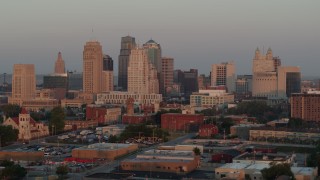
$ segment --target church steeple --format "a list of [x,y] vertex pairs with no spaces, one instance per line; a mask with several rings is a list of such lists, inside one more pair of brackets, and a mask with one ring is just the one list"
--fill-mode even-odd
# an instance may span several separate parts
[[57,74],[64,74],[65,72],[65,64],[63,59],[62,58],[61,52],[59,52],[58,55],[57,59],[55,63],[55,69],[54,73]]
[[268,60],[272,60],[273,56],[271,48],[268,48],[268,50],[266,56],[267,61]]
[[259,59],[260,57],[260,51],[258,47],[257,47],[255,51],[255,58],[253,59]]

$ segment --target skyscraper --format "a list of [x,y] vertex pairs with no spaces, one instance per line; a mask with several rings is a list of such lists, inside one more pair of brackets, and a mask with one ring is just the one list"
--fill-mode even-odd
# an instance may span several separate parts
[[169,57],[162,57],[162,69],[163,81],[164,91],[166,95],[170,90],[172,87],[173,83],[173,79],[174,63],[174,59]]
[[211,86],[226,86],[229,93],[231,93],[235,91],[235,66],[233,62],[227,62],[219,64],[214,64],[212,65],[211,78]]
[[104,55],[103,58],[103,64],[102,81],[102,91],[104,92],[108,92],[113,91],[113,62],[112,58],[108,55]]
[[282,66],[278,67],[277,76],[278,74],[278,96],[285,98],[286,97],[290,97],[292,93],[300,93],[301,89],[301,75],[300,68],[298,67],[292,66],[280,67]]
[[157,73],[159,84],[160,91],[163,95],[165,93],[164,82],[163,77],[164,79],[162,72],[162,65],[161,52],[161,48],[160,44],[157,43],[153,40],[151,39],[144,44],[143,43],[143,48],[147,49],[148,56],[149,62],[153,64],[153,65],[157,71]]
[[261,54],[259,49],[257,48],[255,52],[255,55],[253,59],[253,77],[252,84],[253,82],[252,92],[252,96],[257,97],[277,98],[278,96],[277,82],[278,80],[276,69],[275,70],[276,65],[275,61],[273,58],[272,50],[269,48],[266,54],[266,55]]
[[13,70],[12,87],[12,99],[18,101],[32,99],[35,97],[36,88],[35,69],[34,64],[14,64]]
[[64,74],[65,72],[65,64],[63,59],[62,58],[61,52],[59,52],[58,55],[58,57],[55,63],[55,69],[54,73],[57,74]]
[[269,48],[265,56],[261,54],[258,48],[255,50],[255,55],[253,59],[253,81],[252,96],[257,97],[262,97],[270,99],[285,99],[291,96],[291,93],[296,93],[300,92],[300,87],[301,77],[300,68],[291,66],[281,66],[281,61],[279,57],[273,57],[272,50]]
[[118,69],[118,86],[122,88],[122,90],[127,90],[128,86],[128,72],[129,56],[132,48],[133,49],[136,47],[135,38],[130,36],[126,36],[121,38],[121,46],[119,58]]
[[102,81],[103,61],[103,56],[102,47],[98,41],[90,41],[85,44],[83,52],[83,91],[86,93],[98,93],[102,91]]
[[129,58],[128,73],[128,92],[140,93],[145,94],[159,93],[159,84],[157,76],[157,72],[154,66],[149,62],[147,49],[141,48],[136,48],[131,50],[131,53]]

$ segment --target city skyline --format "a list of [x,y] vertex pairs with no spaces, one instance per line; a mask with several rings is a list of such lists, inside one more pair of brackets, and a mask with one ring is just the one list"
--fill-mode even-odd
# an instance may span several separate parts
[[[270,46],[273,50],[274,55],[280,57],[286,65],[299,66],[303,76],[319,76],[318,68],[320,53],[317,49],[320,45],[320,26],[317,22],[319,2],[307,3],[299,1],[270,1],[266,2],[246,1],[236,2],[202,1],[201,3],[193,1],[176,1],[172,3],[165,1],[149,3],[141,0],[136,2],[96,1],[99,3],[88,3],[84,1],[77,1],[77,7],[72,5],[75,1],[66,2],[62,1],[48,2],[35,1],[27,2],[12,2],[4,3],[0,8],[0,19],[2,23],[0,50],[0,73],[12,74],[11,70],[14,64],[22,63],[27,64],[35,64],[36,74],[47,74],[52,71],[57,53],[61,51],[65,60],[66,70],[76,70],[82,73],[82,52],[84,43],[91,40],[97,40],[101,43],[104,53],[110,55],[115,61],[114,74],[117,75],[118,63],[117,58],[119,54],[121,37],[128,35],[136,38],[136,42],[141,46],[150,39],[154,39],[157,43],[161,44],[163,56],[169,56],[175,59],[175,69],[186,70],[192,68],[198,69],[199,73],[209,75],[211,64],[216,64],[227,61],[234,61],[236,65],[236,74],[251,74],[251,61],[254,50],[258,47],[265,53]],[[121,8],[127,13],[120,13]],[[192,63],[196,60],[196,64]]]

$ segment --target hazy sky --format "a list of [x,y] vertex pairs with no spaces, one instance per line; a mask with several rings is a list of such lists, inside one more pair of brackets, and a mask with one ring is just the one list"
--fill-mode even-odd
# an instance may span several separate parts
[[120,40],[122,36],[130,35],[134,37],[139,44],[143,44],[151,38],[162,45],[162,56],[169,56],[175,58],[175,69],[184,69],[197,68],[202,73],[209,74],[211,64],[232,60],[236,63],[237,74],[251,74],[252,60],[256,47],[266,50],[271,47],[275,56],[280,56],[283,65],[300,66],[304,76],[320,76],[320,0],[307,1],[297,0],[270,0],[266,1],[252,0],[163,0],[154,1],[150,0],[54,0],[50,1],[44,0],[23,0],[19,1],[3,0],[0,6],[0,73],[12,73],[13,63],[31,63],[36,64],[36,74],[48,74],[53,72],[55,61],[60,50],[66,63],[66,69],[82,71],[82,50],[86,41],[94,39],[101,42],[104,53],[108,54],[113,58],[117,72],[118,56],[120,48]]

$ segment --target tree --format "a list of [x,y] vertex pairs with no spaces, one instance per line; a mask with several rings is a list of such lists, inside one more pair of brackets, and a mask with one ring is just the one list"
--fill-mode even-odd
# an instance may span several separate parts
[[19,131],[17,129],[13,129],[12,126],[2,126],[1,124],[0,129],[0,134],[1,142],[1,146],[6,145],[11,142],[16,141],[18,139],[18,135]]
[[63,179],[66,174],[67,176],[68,172],[68,166],[64,165],[61,165],[57,167],[56,170],[56,174],[59,175],[59,179]]
[[19,165],[9,161],[7,161],[0,164],[3,165],[5,167],[2,171],[0,176],[2,180],[3,179],[23,179],[27,173],[27,170]]
[[193,150],[194,154],[198,156],[201,155],[200,149],[197,147],[196,146]]
[[219,124],[218,128],[220,132],[220,133],[224,133],[229,134],[230,132],[230,127],[234,125],[234,123],[232,119],[231,118],[227,118],[221,117],[219,118],[220,126]]
[[111,143],[115,143],[119,140],[118,139],[116,135],[110,135],[108,139],[108,142]]
[[0,107],[0,109],[4,114],[7,117],[17,117],[19,114],[21,110],[20,106],[11,104],[7,104],[9,105],[4,105]]
[[53,108],[50,114],[49,123],[49,130],[51,130],[52,132],[53,128],[56,132],[62,132],[64,130],[65,122],[64,123],[65,117],[65,113],[63,109],[59,106],[54,108]]
[[285,175],[291,177],[293,180],[294,178],[294,174],[292,173],[290,164],[286,163],[275,164],[273,162],[269,168],[265,168],[261,170],[262,175],[264,180],[273,180],[280,176]]

